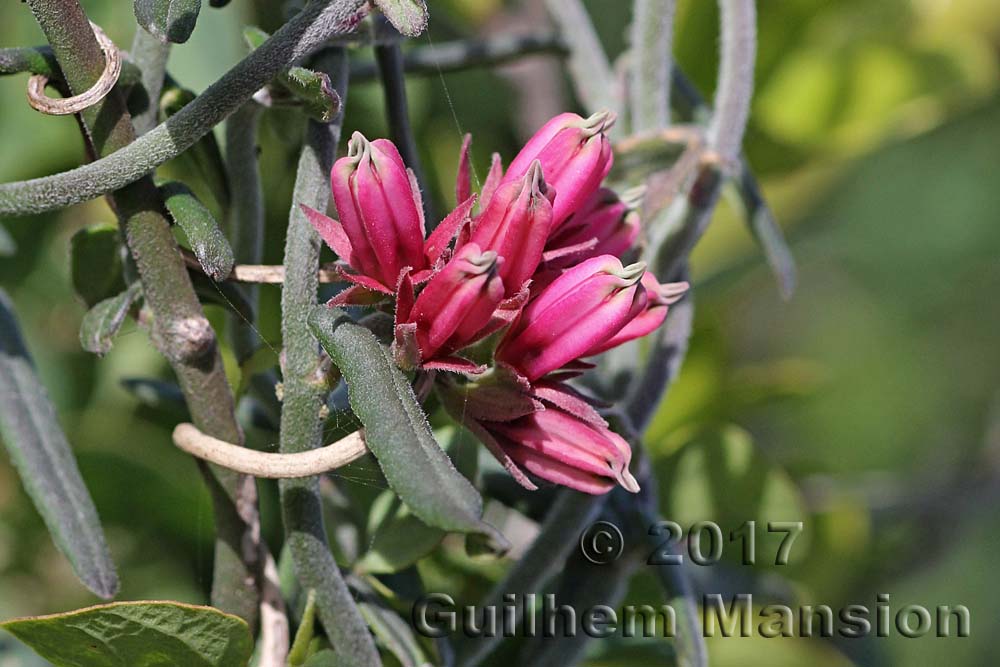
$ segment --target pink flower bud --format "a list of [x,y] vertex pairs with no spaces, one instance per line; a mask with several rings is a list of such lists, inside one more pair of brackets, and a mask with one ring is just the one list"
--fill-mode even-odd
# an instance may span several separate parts
[[522,373],[529,381],[533,381],[577,359],[615,335],[645,309],[648,297],[640,282],[646,265],[639,263],[623,267],[619,259],[606,255],[590,259],[566,271],[543,290],[524,308],[518,321],[508,332],[497,351],[496,357]]
[[553,232],[547,243],[543,257],[547,268],[565,268],[586,259],[606,254],[621,257],[634,247],[640,233],[640,227],[638,215],[630,204],[621,200],[611,189],[601,188],[590,197],[582,207]]
[[349,143],[348,155],[335,163],[331,176],[331,188],[341,224],[351,247],[351,258],[345,258],[356,271],[376,280],[391,291],[395,290],[400,273],[405,266],[417,271],[426,268],[424,252],[424,226],[419,199],[407,170],[396,148],[391,141],[380,139],[370,142],[356,131]]
[[434,274],[416,299],[405,322],[416,324],[415,337],[423,363],[435,357],[444,357],[476,341],[497,309],[504,296],[503,284],[498,272],[500,260],[494,251],[482,251],[476,243],[468,243],[438,273]]
[[582,356],[591,356],[613,348],[624,343],[647,335],[661,325],[665,319],[670,305],[676,302],[682,297],[689,287],[687,282],[670,283],[661,285],[651,273],[646,272],[641,279],[641,283],[649,297],[645,309],[614,335],[600,344],[595,346]]
[[536,159],[540,162],[547,182],[555,189],[556,195],[553,205],[553,227],[556,228],[581,206],[597,189],[612,166],[612,151],[606,132],[615,121],[615,114],[605,111],[596,113],[586,119],[571,113],[560,114],[544,125],[526,144],[508,168],[503,182],[510,182],[521,178]]
[[541,260],[544,246],[551,230],[552,214],[552,205],[548,195],[549,191],[543,179],[540,165],[536,160],[520,179],[503,184],[491,198],[485,210],[473,223],[470,240],[486,250],[493,250],[504,260],[499,270],[509,297],[516,294],[525,282],[535,271]]
[[513,462],[537,477],[591,494],[602,494],[613,488],[616,482],[632,493],[638,492],[639,486],[628,469],[632,453],[627,442],[603,424],[581,419],[555,407],[549,407],[510,421],[502,422],[481,422],[481,426],[490,434],[502,450]]

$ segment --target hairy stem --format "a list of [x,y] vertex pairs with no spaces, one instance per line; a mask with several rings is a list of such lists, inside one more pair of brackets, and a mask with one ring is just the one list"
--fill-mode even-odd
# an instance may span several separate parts
[[[282,293],[283,391],[280,432],[280,452],[288,455],[321,447],[326,388],[322,377],[320,349],[307,324],[309,314],[317,304],[317,270],[321,245],[321,239],[301,210],[299,205],[304,204],[321,211],[328,207],[330,192],[328,181],[341,131],[342,110],[336,120],[327,124],[309,121],[294,188],[285,251],[285,280]],[[380,661],[374,642],[331,553],[324,524],[318,477],[282,480],[279,485],[286,537],[298,579],[305,590],[314,589],[320,617],[341,663],[365,667],[376,667]],[[316,67],[328,73],[342,100],[347,98],[347,58],[343,49],[332,49]]]
[[[0,185],[0,216],[25,215],[63,208],[127,186],[187,149],[240,106],[283,69],[312,52],[332,36],[352,30],[368,10],[366,0],[313,0],[261,46],[235,65],[220,79],[179,112],[135,141],[89,164],[55,175]],[[99,51],[86,57],[103,58]]]
[[[162,216],[163,204],[151,178],[145,177],[116,191],[110,199],[124,229],[124,237],[138,269],[146,302],[153,314],[152,335],[155,344],[170,361],[180,383],[194,422],[205,432],[230,442],[242,442],[242,434],[234,418],[233,400],[211,328],[196,297],[167,220]],[[212,603],[255,623],[259,609],[256,585],[259,551],[254,535],[259,531],[254,481],[221,469],[216,471],[217,481],[206,471],[213,493],[218,537]],[[105,60],[78,0],[31,0],[28,5],[49,41],[70,90],[75,93],[85,91],[100,76]],[[131,145],[136,135],[121,95],[116,90],[81,114],[89,145],[95,155],[107,155]]]
[[714,112],[708,131],[708,144],[726,160],[734,161],[740,153],[753,91],[754,66],[756,54],[756,10],[754,0],[720,0],[721,38],[720,64]]
[[632,60],[630,69],[629,92],[632,134],[668,127],[670,123],[670,81],[672,65],[672,43],[676,5],[675,0],[635,0],[630,35]]
[[583,106],[591,112],[602,110],[620,112],[621,102],[617,93],[618,86],[609,61],[586,9],[580,0],[545,0],[550,13],[560,29],[561,36],[566,42],[570,50],[568,66],[577,94]]

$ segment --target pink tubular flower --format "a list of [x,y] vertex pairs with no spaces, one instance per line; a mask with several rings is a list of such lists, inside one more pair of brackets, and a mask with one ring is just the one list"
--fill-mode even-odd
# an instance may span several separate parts
[[607,111],[596,113],[585,119],[573,113],[565,113],[555,117],[543,126],[526,144],[508,168],[503,182],[507,183],[521,178],[535,160],[539,161],[547,182],[555,189],[556,195],[553,205],[553,229],[557,228],[593,194],[612,166],[612,151],[606,132],[614,123],[616,115]]
[[473,223],[470,240],[484,249],[495,251],[504,260],[499,271],[509,296],[516,294],[539,265],[552,222],[552,207],[549,191],[543,179],[540,164],[535,160],[520,179],[503,184],[490,199],[488,206]]
[[335,163],[331,175],[331,187],[340,223],[304,207],[305,213],[324,239],[359,275],[355,281],[370,289],[390,294],[394,293],[402,268],[407,267],[416,272],[428,266],[424,250],[424,224],[418,192],[396,148],[391,141],[380,139],[370,142],[356,131],[348,145],[348,155]]
[[645,309],[614,335],[600,344],[596,345],[581,356],[585,357],[595,355],[618,346],[624,343],[647,335],[660,326],[666,318],[669,306],[681,299],[689,287],[687,282],[668,283],[661,285],[651,273],[647,272],[642,276],[641,282],[649,298]]
[[623,201],[609,188],[600,188],[586,201],[584,205],[551,234],[547,242],[543,257],[547,268],[565,268],[589,258],[601,255],[622,256],[634,247],[640,233],[640,226],[634,203]]
[[496,358],[516,369],[532,382],[582,356],[614,336],[645,309],[648,299],[645,288],[639,283],[646,265],[639,263],[623,267],[619,259],[606,255],[587,260],[565,272],[544,289],[524,308],[519,319],[509,331],[497,350]]
[[548,407],[508,422],[482,422],[481,427],[485,429],[506,456],[523,469],[540,478],[590,494],[606,493],[617,483],[633,493],[639,490],[638,484],[628,469],[632,453],[627,442],[602,423],[582,419],[556,407]]
[[402,295],[397,302],[397,355],[406,359],[406,365],[457,370],[473,370],[475,365],[450,355],[482,337],[487,331],[487,327],[504,296],[504,286],[497,269],[502,262],[493,251],[482,251],[476,243],[465,244],[441,270],[433,275],[410,308]]

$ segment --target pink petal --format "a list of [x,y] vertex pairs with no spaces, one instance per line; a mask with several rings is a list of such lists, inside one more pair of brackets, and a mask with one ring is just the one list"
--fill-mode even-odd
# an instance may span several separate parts
[[422,368],[426,370],[439,370],[449,372],[460,373],[468,375],[479,375],[483,373],[487,370],[486,366],[476,364],[469,360],[455,356],[439,358],[422,364]]
[[438,261],[458,232],[470,219],[470,213],[476,202],[476,196],[472,195],[464,200],[447,216],[437,226],[427,239],[424,250],[425,256],[428,262],[432,266]]
[[339,257],[350,265],[353,265],[351,244],[340,223],[313,209],[300,203],[300,209],[325,242]]
[[466,133],[463,138],[456,182],[456,202],[463,202],[469,199],[471,195],[471,178],[470,155],[470,149],[472,138],[472,134]]

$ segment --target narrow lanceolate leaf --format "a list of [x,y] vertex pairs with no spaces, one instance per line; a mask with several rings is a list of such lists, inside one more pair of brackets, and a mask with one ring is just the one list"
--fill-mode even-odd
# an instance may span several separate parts
[[248,624],[237,616],[226,614],[214,608],[172,602],[140,601],[107,604],[59,614],[10,620],[0,625],[57,667],[108,667],[114,665],[183,665],[187,667],[246,667],[253,651],[253,640]]
[[742,206],[745,219],[778,282],[779,289],[783,298],[789,299],[794,292],[797,280],[797,271],[794,258],[784,236],[783,232],[761,192],[758,184],[745,158],[741,158],[735,185],[739,195],[739,202]]
[[211,212],[201,203],[187,186],[177,181],[171,181],[160,187],[166,207],[172,218],[184,232],[198,261],[209,277],[216,281],[224,280],[232,271],[235,259],[232,248]]
[[5,291],[0,290],[0,397],[0,435],[25,486],[60,550],[65,554],[83,583],[101,598],[112,598],[118,590],[118,580],[93,502],[83,482],[66,438],[59,426],[55,409],[35,372]]
[[352,409],[364,425],[366,442],[378,460],[388,483],[419,519],[429,525],[451,531],[479,533],[492,538],[497,549],[505,547],[507,542],[493,527],[482,521],[482,499],[470,483],[455,467],[436,441],[411,387],[404,376],[390,361],[388,353],[369,330],[351,320],[343,311],[319,306],[310,314],[309,326],[336,364],[347,382]]
[[8,257],[15,254],[17,248],[16,243],[7,230],[7,229],[0,225],[0,257]]
[[[295,65],[276,77],[276,81],[282,89],[300,102],[305,113],[316,121],[327,123],[334,119],[341,106],[341,100],[326,73],[316,71]],[[249,26],[244,29],[244,39],[251,49],[256,49],[271,36],[266,32],[254,26]]]
[[121,241],[117,225],[106,223],[102,223],[86,227],[76,232],[70,239],[70,269],[72,282],[75,290],[88,306],[93,306],[99,302],[115,295],[125,289],[120,251]]
[[101,355],[106,354],[111,348],[113,339],[117,334],[125,320],[132,306],[141,293],[140,283],[136,283],[116,296],[103,300],[91,308],[84,317],[80,329],[80,339],[82,347],[89,352]]
[[360,579],[354,579],[350,584],[361,593],[359,606],[366,621],[375,635],[377,643],[390,652],[403,667],[424,667],[430,663],[415,633],[414,626],[386,604],[366,582]]
[[309,589],[307,596],[306,603],[300,623],[287,657],[289,667],[299,667],[306,662],[310,654],[310,647],[315,635],[316,609],[316,597],[314,589]]
[[392,25],[403,35],[413,37],[420,35],[426,28],[429,16],[427,6],[424,0],[374,0],[374,4],[385,16]]
[[297,98],[303,103],[303,111],[313,119],[322,122],[330,122],[337,114],[341,106],[341,101],[338,94],[333,88],[327,74],[296,66],[289,69],[287,73],[280,77],[281,83]]
[[177,43],[182,43],[187,41],[194,29],[201,6],[201,0],[134,0],[134,12],[138,23],[150,33],[162,40]]

